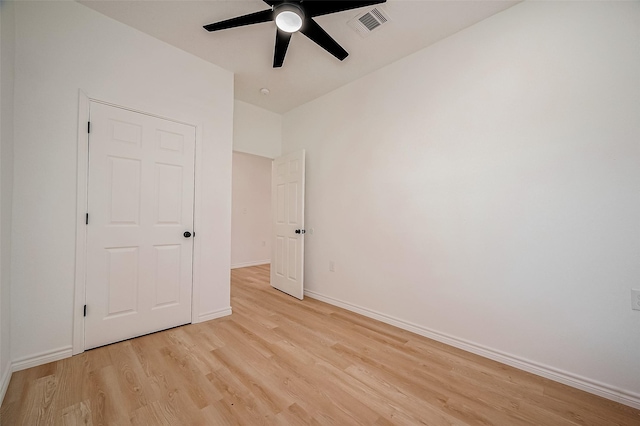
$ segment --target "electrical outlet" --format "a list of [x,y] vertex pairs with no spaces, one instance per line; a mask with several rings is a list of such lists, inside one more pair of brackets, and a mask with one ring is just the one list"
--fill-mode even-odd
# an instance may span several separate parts
[[631,289],[632,309],[635,310],[639,310],[640,312],[640,289]]
[[329,260],[329,271],[331,272],[335,272],[335,263],[332,259],[330,262]]

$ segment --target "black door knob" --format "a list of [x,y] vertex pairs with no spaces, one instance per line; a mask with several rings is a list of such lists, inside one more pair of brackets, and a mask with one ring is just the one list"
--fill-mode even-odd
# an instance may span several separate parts
[[187,238],[191,237],[192,233],[191,235],[191,232],[187,231],[185,231],[183,235],[184,235],[185,238]]
[[306,230],[302,229],[299,229],[295,230],[295,233],[298,234],[305,234],[306,232]]

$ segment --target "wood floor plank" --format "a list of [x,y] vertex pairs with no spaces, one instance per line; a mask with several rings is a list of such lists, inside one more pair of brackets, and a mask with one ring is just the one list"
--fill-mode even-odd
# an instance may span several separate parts
[[92,426],[93,424],[88,401],[82,401],[78,403],[63,409],[61,413],[61,417],[59,422],[56,421],[56,425],[69,426]]
[[68,360],[70,362],[60,363],[55,363],[56,369],[54,374],[58,381],[58,388],[59,395],[56,399],[56,409],[63,411],[69,409],[74,412],[77,411],[85,416],[87,407],[83,404],[89,397],[89,387],[86,379],[88,372],[88,366],[86,354],[80,354],[79,356],[73,357]]
[[235,417],[229,409],[226,404],[220,401],[217,401],[201,410],[206,420],[210,425],[229,426],[236,426],[241,424],[239,419]]
[[53,374],[36,379],[29,388],[27,396],[27,408],[21,413],[20,420],[20,424],[45,425],[50,425],[54,423],[55,413],[54,415],[55,402],[54,398],[57,390],[57,379]]
[[116,366],[110,365],[96,371],[92,378],[92,389],[90,392],[91,410],[93,423],[97,425],[109,425],[113,424],[124,425],[130,425],[129,418],[132,409],[136,409],[138,405],[130,402],[126,395],[127,389],[122,387],[119,375],[120,374]]
[[234,314],[214,321],[180,327],[84,352],[71,358],[14,373],[0,411],[0,425],[93,425],[378,425],[465,425],[640,426],[640,411],[461,350],[313,299],[299,301],[269,286],[269,265],[232,270],[231,301]]

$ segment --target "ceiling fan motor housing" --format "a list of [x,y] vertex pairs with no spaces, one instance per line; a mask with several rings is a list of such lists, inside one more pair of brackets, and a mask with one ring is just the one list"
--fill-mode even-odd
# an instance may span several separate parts
[[274,16],[277,27],[286,32],[293,33],[301,29],[305,18],[304,10],[297,4],[293,3],[284,3],[274,7]]

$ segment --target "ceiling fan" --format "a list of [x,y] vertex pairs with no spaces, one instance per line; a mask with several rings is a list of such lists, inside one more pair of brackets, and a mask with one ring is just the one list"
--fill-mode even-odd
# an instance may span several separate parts
[[349,54],[311,18],[314,17],[386,2],[386,0],[354,1],[342,0],[335,1],[315,0],[262,0],[272,8],[270,9],[206,25],[203,28],[211,32],[225,29],[271,21],[275,21],[277,29],[273,64],[274,68],[282,67],[287,50],[292,34],[299,31],[320,46],[340,60],[344,60]]

